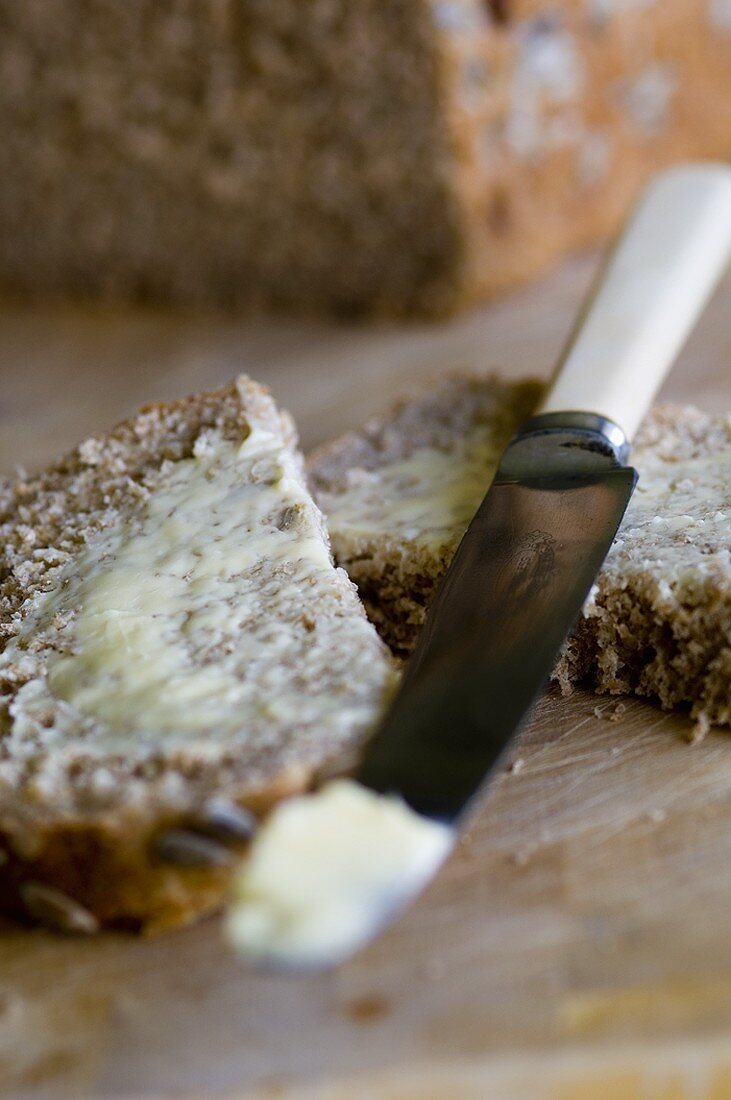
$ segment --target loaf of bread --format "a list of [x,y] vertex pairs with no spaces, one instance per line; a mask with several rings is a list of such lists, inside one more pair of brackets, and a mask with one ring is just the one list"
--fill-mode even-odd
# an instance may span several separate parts
[[[632,693],[657,699],[664,708],[689,709],[702,733],[710,723],[731,726],[731,551],[728,544],[731,519],[731,417],[711,416],[690,407],[658,407],[645,420],[630,456],[641,477],[620,530],[576,626],[555,667],[554,676],[567,691],[577,681],[589,681],[601,692]],[[421,395],[402,401],[389,415],[316,451],[310,461],[311,481],[327,518],[335,556],[358,585],[371,618],[395,652],[403,656],[412,649],[433,594],[468,523],[484,495],[501,451],[516,426],[536,406],[542,387],[531,381],[512,383],[455,374]]]
[[0,909],[71,931],[92,931],[102,925],[155,931],[216,907],[225,893],[234,857],[244,851],[260,815],[282,795],[306,788],[316,774],[345,766],[368,733],[393,682],[393,661],[363,612],[352,581],[333,565],[321,515],[307,492],[292,422],[257,384],[242,378],[221,391],[147,408],[106,435],[90,439],[40,475],[6,482],[0,488]]
[[112,5],[103,0],[0,0],[0,124],[3,134],[0,179],[0,286],[13,292],[135,298],[225,306],[266,305],[342,311],[442,312],[530,277],[568,250],[599,240],[617,225],[643,179],[672,159],[731,155],[731,10],[728,0],[350,0],[216,0],[130,0]]

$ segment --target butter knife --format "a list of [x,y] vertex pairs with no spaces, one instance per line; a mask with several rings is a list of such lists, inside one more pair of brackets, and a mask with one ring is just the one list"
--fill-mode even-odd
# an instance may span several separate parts
[[495,478],[463,538],[439,590],[396,697],[353,778],[332,781],[313,794],[291,798],[270,814],[237,878],[226,925],[232,945],[251,958],[290,967],[332,966],[363,945],[426,885],[450,850],[466,812],[513,738],[546,681],[617,532],[638,477],[627,463],[630,441],[731,256],[731,167],[696,163],[661,172],[648,187],[610,257],[566,347],[541,411],[521,426],[501,458]]

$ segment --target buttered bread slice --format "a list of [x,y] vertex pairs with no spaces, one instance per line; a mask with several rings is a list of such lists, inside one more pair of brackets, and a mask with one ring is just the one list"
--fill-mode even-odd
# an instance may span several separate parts
[[[641,477],[618,535],[575,630],[553,671],[565,690],[578,680],[591,680],[599,691],[654,696],[666,708],[690,709],[701,733],[710,723],[731,724],[731,418],[710,416],[690,407],[658,407],[648,416],[633,447],[631,458]],[[327,517],[335,556],[358,585],[370,615],[391,647],[402,656],[412,649],[433,594],[464,531],[487,488],[501,452],[517,425],[537,406],[540,384],[461,375],[448,377],[429,390],[399,403],[388,415],[319,449],[311,458],[310,473],[318,501]]]
[[442,575],[487,488],[502,452],[520,422],[532,413],[543,389],[534,379],[510,384],[492,377],[482,378],[456,373],[425,390],[403,398],[387,415],[320,447],[309,457],[308,468],[312,488],[327,518],[334,556],[356,583],[370,617],[392,649],[402,657],[412,649]]
[[86,932],[104,924],[151,929],[179,922],[220,904],[234,855],[247,843],[259,817],[280,796],[305,788],[317,773],[346,762],[369,733],[393,680],[392,660],[369,622],[345,573],[333,566],[322,518],[306,489],[292,422],[260,386],[243,377],[225,390],[148,408],[107,435],[90,439],[39,476],[5,483],[0,490],[0,645],[0,909]]

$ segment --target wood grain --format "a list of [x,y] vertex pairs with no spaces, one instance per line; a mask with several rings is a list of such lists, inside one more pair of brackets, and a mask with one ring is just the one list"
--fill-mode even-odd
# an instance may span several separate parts
[[[8,928],[0,937],[0,1092],[19,1100],[203,1097],[475,1097],[621,1100],[731,1097],[731,739],[718,731],[694,747],[687,743],[688,721],[638,701],[549,693],[514,749],[512,770],[501,771],[457,852],[424,898],[366,952],[330,974],[283,977],[249,972],[224,950],[217,920],[151,941],[108,936],[84,943]],[[357,422],[401,389],[445,367],[492,364],[512,373],[548,371],[595,265],[590,258],[565,268],[548,282],[442,327],[327,328],[323,325],[51,310],[0,313],[0,469],[37,464],[141,403],[218,383],[244,368],[266,383],[297,416],[307,445]],[[726,281],[668,385],[666,394],[711,408],[731,407],[731,280]]]

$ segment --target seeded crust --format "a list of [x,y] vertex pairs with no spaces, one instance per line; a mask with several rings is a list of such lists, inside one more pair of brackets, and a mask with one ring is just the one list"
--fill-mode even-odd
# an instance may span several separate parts
[[677,160],[723,156],[731,153],[731,30],[725,0],[351,0],[217,0],[127,0],[114,4],[104,0],[0,0],[0,285],[8,293],[153,300],[230,308],[265,306],[341,312],[440,313],[532,277],[569,251],[604,238],[617,227],[641,184],[659,167]]
[[[731,726],[731,554],[729,532],[731,513],[731,418],[710,416],[692,407],[658,406],[646,417],[630,456],[641,478],[616,540],[574,631],[559,658],[553,675],[566,693],[579,681],[591,682],[598,692],[631,693],[656,699],[664,709],[690,710],[700,734],[711,724]],[[481,422],[494,420],[496,440],[507,441],[514,427],[534,406],[542,389],[535,381],[513,384],[489,378],[454,376],[395,407],[390,414],[315,451],[309,462],[310,481],[327,517],[335,556],[357,583],[370,616],[393,650],[403,658],[413,647],[431,599],[463,532],[452,529],[437,548],[423,544],[423,531],[407,539],[401,535],[354,533],[352,524],[339,526],[339,515],[363,469],[385,476],[388,466],[428,445],[458,463],[459,440]]]
[[[261,595],[290,639],[285,675],[297,686],[300,668],[306,668],[311,678],[300,686],[303,696],[337,696],[354,709],[346,729],[279,718],[250,726],[231,745],[153,746],[143,730],[132,752],[89,750],[100,721],[74,711],[72,704],[54,699],[41,719],[24,700],[21,688],[45,683],[47,661],[57,647],[73,646],[74,614],[16,646],[36,595],[57,588],[61,574],[103,533],[144,514],[145,505],[163,474],[215,438],[240,443],[253,431],[267,432],[303,487],[304,473],[291,417],[277,411],[266,390],[244,377],[220,391],[147,407],[109,433],[89,439],[39,475],[4,481],[0,487],[0,911],[87,931],[102,925],[151,931],[188,921],[220,905],[230,876],[229,848],[212,843],[228,832],[233,811],[236,853],[246,848],[246,809],[259,818],[280,797],[307,787],[319,771],[345,766],[368,732],[394,674],[387,651],[365,618],[354,587],[343,571],[335,568],[293,590],[287,564],[261,567]],[[305,533],[327,545],[327,536],[317,506],[304,502],[295,518]],[[211,807],[227,807],[223,828]],[[185,830],[182,859],[176,855],[180,829]]]

